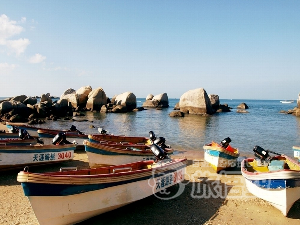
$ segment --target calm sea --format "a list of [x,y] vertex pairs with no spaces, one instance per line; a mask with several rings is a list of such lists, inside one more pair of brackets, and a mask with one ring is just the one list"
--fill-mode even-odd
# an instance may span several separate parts
[[[281,110],[288,110],[296,107],[296,102],[289,104],[284,104],[277,100],[259,100],[237,99],[220,99],[221,104],[227,104],[232,108],[232,112],[215,114],[209,117],[190,115],[180,118],[169,117],[169,114],[180,99],[169,99],[169,103],[170,107],[161,110],[149,109],[143,111],[120,114],[110,113],[86,112],[84,117],[75,118],[82,121],[63,121],[47,122],[39,127],[43,127],[57,129],[67,129],[73,124],[80,130],[88,134],[97,133],[99,126],[110,133],[118,135],[144,136],[148,137],[148,133],[152,130],[156,135],[166,138],[166,142],[176,149],[181,150],[202,150],[203,145],[212,141],[219,142],[228,136],[232,140],[231,145],[239,149],[241,154],[249,155],[253,153],[253,147],[257,145],[270,150],[280,153],[284,153],[293,157],[292,145],[300,146],[300,117],[280,113]],[[236,107],[243,102],[249,106],[248,113],[236,113]],[[138,98],[137,101],[138,106],[142,106],[145,98]]]

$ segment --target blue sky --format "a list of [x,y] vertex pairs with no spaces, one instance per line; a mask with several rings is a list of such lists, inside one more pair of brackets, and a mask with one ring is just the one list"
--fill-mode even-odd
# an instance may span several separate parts
[[198,88],[204,88],[208,94],[218,94],[221,99],[231,98],[246,99],[297,99],[300,92],[300,1],[294,0],[275,1],[271,0],[200,0],[196,1],[158,0],[118,0],[112,1],[91,0],[87,1],[63,0],[40,1],[34,0],[22,1],[0,0],[0,96],[14,96],[22,94],[33,96],[48,93],[59,97],[67,88],[78,89],[83,86],[90,86],[94,89],[101,87],[109,97],[129,91],[144,99],[150,93],[154,95],[167,93],[169,98],[178,98],[187,91]]

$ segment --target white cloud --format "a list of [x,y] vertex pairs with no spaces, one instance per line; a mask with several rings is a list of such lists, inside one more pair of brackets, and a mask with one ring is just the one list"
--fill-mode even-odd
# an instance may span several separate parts
[[1,74],[5,74],[12,71],[13,70],[18,66],[14,64],[2,63],[0,63],[0,70]]
[[[17,25],[17,22],[9,19],[5,14],[2,14],[0,17],[0,43],[1,45],[5,45],[7,40],[8,39],[13,36],[16,35],[20,34],[24,29],[23,27]],[[24,22],[24,17],[22,19]]]
[[6,42],[6,46],[14,53],[18,56],[23,53],[24,53],[27,47],[30,43],[29,39],[25,39],[21,38],[17,40],[9,40]]
[[29,61],[31,63],[40,63],[46,59],[46,57],[41,55],[42,54],[36,54],[30,58]]

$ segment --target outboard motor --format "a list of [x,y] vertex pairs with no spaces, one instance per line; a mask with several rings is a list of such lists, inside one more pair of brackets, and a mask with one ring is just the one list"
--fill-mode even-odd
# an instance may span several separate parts
[[72,131],[76,131],[77,130],[76,126],[72,125],[71,126],[69,130]]
[[12,133],[16,133],[19,132],[19,129],[15,126],[12,125],[10,129],[11,134]]
[[29,134],[27,131],[28,130],[23,129],[19,129],[19,138],[23,140],[28,139],[33,139]]
[[101,134],[107,134],[107,131],[102,128],[98,128],[98,130],[100,133]]
[[63,133],[58,133],[53,139],[52,144],[55,145],[60,143],[63,139]]
[[57,134],[53,139],[52,144],[56,145],[71,144],[71,142],[67,141],[66,138],[66,134],[61,132]]
[[226,149],[229,145],[229,144],[231,141],[232,140],[228,137],[224,139],[223,139],[220,144],[222,145],[222,147]]
[[153,131],[150,131],[149,134],[150,139],[152,143],[152,146],[151,144],[150,149],[155,156],[156,158],[156,163],[159,160],[169,159],[169,157],[167,153],[165,152],[163,148],[158,145],[160,144],[164,144],[165,139],[162,137],[157,139]]
[[156,160],[160,160],[167,159],[169,158],[165,151],[159,146],[156,144],[152,144],[150,147],[151,150],[154,155],[155,155],[156,159]]
[[153,131],[150,131],[149,134],[150,139],[152,142],[153,143],[155,142],[153,141],[157,138],[156,137]]
[[264,149],[263,148],[259,146],[255,146],[253,149],[254,153],[254,155],[262,161],[269,161],[270,159],[269,151]]
[[155,139],[154,144],[156,144],[162,148],[164,149],[167,148],[171,148],[171,147],[165,144],[165,138],[163,137],[159,137]]

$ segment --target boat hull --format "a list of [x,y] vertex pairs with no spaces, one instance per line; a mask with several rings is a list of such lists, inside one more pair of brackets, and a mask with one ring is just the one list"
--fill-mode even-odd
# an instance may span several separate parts
[[[258,186],[252,182],[250,181],[252,180],[245,179],[246,183],[246,186],[249,192],[258,197],[269,202],[271,204],[276,208],[280,210],[284,216],[288,216],[287,215],[290,209],[297,200],[300,199],[300,187],[288,188],[278,188],[274,189],[264,188]],[[300,181],[299,179],[299,183],[300,185]],[[269,181],[270,183],[273,181]]]
[[12,139],[16,140],[20,139],[19,134],[20,133],[0,133],[0,140]]
[[13,127],[14,126],[18,128],[19,129],[24,129],[28,132],[30,136],[35,137],[37,137],[38,136],[37,131],[40,128],[32,126],[26,124],[20,123],[14,123],[6,122],[6,126],[9,131],[11,131]]
[[[94,182],[92,176],[85,178],[78,178],[79,175],[67,178],[68,184],[60,184],[60,179],[62,182],[63,176],[54,179],[50,178],[51,184],[45,183],[36,177],[37,183],[22,182],[22,186],[25,194],[28,198],[35,214],[40,224],[46,225],[51,224],[51,225],[72,224],[77,223],[92,217],[123,206],[141,199],[145,198],[183,181],[184,179],[185,165],[181,159],[177,163],[164,166],[164,170],[160,171],[161,167],[154,168],[145,170],[145,172],[136,173],[132,172],[116,174],[101,180]],[[26,179],[18,176],[18,181]],[[86,182],[82,180],[87,180]]]
[[204,160],[209,163],[216,172],[220,172],[219,171],[237,166],[237,160],[239,156],[239,152],[237,148],[233,148],[229,145],[225,148],[213,141],[212,142],[203,146],[204,152]]
[[138,161],[151,160],[155,160],[155,156],[153,154],[150,150],[144,151],[140,150],[140,151],[131,150],[127,149],[114,148],[109,146],[102,145],[102,144],[85,141],[84,143],[86,152],[88,157],[89,165],[91,167],[95,167],[103,165],[116,165],[129,163]]
[[41,146],[0,146],[0,170],[3,170],[17,168],[21,168],[25,166],[39,165],[58,162],[72,160],[74,156],[74,149],[77,148],[73,145],[56,146],[54,145],[45,145]]
[[[285,160],[286,164],[292,169],[281,169],[268,171],[267,167],[271,168],[271,166],[256,166],[254,159],[247,159],[243,160],[241,167],[241,172],[245,179],[246,185],[249,192],[258,197],[271,203],[275,207],[281,211],[284,216],[288,216],[287,215],[290,209],[297,200],[300,199],[300,165],[288,157],[283,155],[276,158]],[[267,168],[258,168],[260,167],[265,167]]]
[[96,143],[106,141],[112,142],[127,143],[142,144],[147,145],[151,145],[151,140],[150,142],[149,138],[144,137],[132,136],[122,136],[106,134],[94,134],[92,135],[88,135],[88,138],[90,142],[94,142]]

